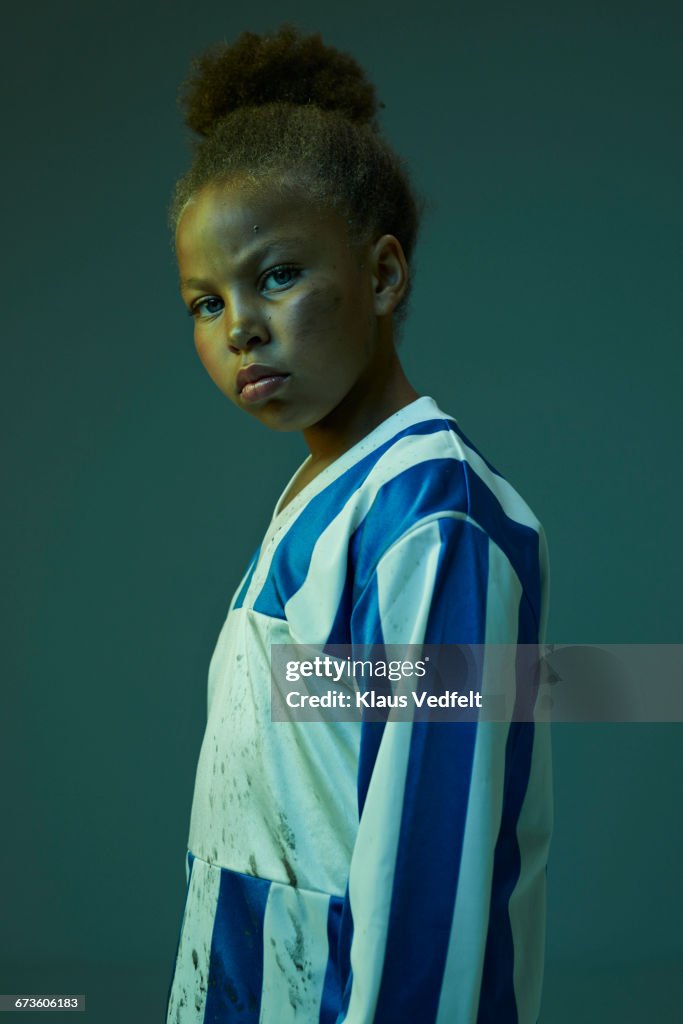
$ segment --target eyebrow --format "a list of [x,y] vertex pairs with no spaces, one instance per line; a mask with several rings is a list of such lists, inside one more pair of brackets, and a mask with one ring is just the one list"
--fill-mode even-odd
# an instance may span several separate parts
[[191,288],[189,289],[211,290],[212,284],[206,280],[194,278],[190,278],[179,282],[181,289]]
[[[239,262],[239,266],[246,264],[253,260],[257,257],[261,259],[265,258],[270,251],[277,248],[290,245],[303,245],[308,240],[300,236],[292,236],[290,237],[281,237],[272,239],[262,246],[255,244],[250,251],[249,249]],[[194,278],[179,281],[181,289],[186,288],[208,289],[212,286],[211,282],[204,279]]]

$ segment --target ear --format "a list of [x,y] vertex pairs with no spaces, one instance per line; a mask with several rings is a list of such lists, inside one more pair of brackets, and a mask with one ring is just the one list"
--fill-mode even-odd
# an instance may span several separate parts
[[409,279],[409,269],[401,244],[395,236],[386,233],[378,239],[370,249],[370,266],[372,275],[374,310],[376,315],[382,316],[391,314],[405,293]]

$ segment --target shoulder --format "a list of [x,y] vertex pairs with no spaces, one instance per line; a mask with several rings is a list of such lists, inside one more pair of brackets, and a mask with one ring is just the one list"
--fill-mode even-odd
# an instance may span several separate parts
[[542,619],[548,575],[545,535],[537,516],[517,490],[478,449],[454,418],[443,413],[431,399],[422,406],[427,415],[394,435],[381,452],[377,451],[357,496],[358,523],[351,538],[350,559],[357,594],[370,585],[378,574],[386,587],[393,580],[394,589],[419,567],[435,566],[444,583],[461,588],[466,577],[468,590],[493,583],[494,589],[521,588],[535,622]]
[[[467,521],[487,535],[507,554],[525,544],[538,545],[540,523],[532,510],[517,491],[469,439],[454,418],[443,413],[430,398],[423,401],[423,418],[399,431],[375,452],[357,496],[357,502],[363,511],[355,543],[374,549],[377,558],[403,538],[418,536],[429,523],[440,520],[445,527],[454,520]],[[454,531],[448,529],[440,531],[446,536]]]

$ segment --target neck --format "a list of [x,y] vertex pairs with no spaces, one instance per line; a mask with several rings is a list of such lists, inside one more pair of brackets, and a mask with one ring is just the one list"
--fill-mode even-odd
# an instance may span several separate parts
[[338,406],[321,421],[302,432],[314,464],[332,462],[368,434],[387,418],[419,397],[418,393],[408,381],[392,343],[386,347],[379,365],[375,360],[370,369],[363,374]]

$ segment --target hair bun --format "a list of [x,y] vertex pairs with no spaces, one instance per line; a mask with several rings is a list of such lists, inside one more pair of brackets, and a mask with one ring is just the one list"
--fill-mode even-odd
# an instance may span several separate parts
[[352,57],[324,44],[319,33],[302,37],[294,24],[284,24],[274,34],[261,36],[248,32],[241,34],[233,44],[222,43],[204,52],[193,61],[193,72],[184,84],[180,99],[187,125],[200,135],[208,136],[218,120],[240,107],[280,103],[300,105],[312,104],[326,110],[338,111],[354,121],[377,127],[374,119],[379,106],[373,85],[366,79],[364,71]]

